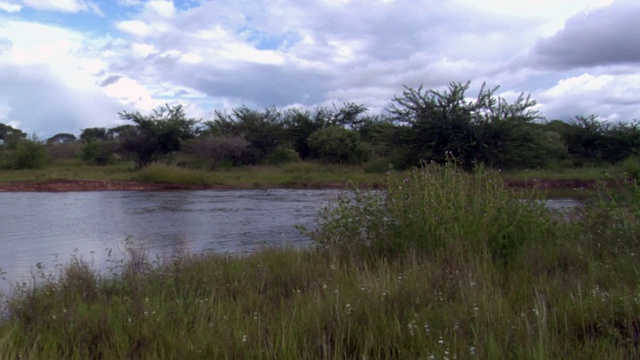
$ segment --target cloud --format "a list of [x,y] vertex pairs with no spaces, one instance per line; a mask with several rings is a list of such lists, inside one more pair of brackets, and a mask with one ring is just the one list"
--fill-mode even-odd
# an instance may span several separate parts
[[[277,107],[328,105],[345,101],[361,103],[373,109],[383,110],[395,94],[401,94],[403,85],[439,89],[451,82],[472,81],[471,94],[485,81],[489,87],[500,85],[503,94],[530,92],[549,116],[572,116],[577,113],[601,111],[603,116],[639,116],[640,106],[631,102],[640,91],[633,84],[633,74],[638,73],[636,35],[631,28],[630,14],[638,15],[638,6],[631,1],[579,0],[529,2],[518,0],[505,6],[498,0],[488,0],[481,4],[473,0],[414,0],[268,1],[122,0],[100,3],[107,18],[97,18],[89,12],[101,12],[95,2],[24,0],[22,4],[33,9],[62,12],[49,25],[34,23],[47,15],[33,16],[34,22],[3,20],[0,25],[0,67],[23,80],[29,71],[48,87],[31,92],[43,98],[61,101],[57,96],[89,96],[99,117],[90,117],[76,101],[68,101],[67,119],[79,119],[78,128],[107,124],[121,109],[146,111],[163,103],[182,103],[194,115],[229,106]],[[7,87],[0,80],[0,106],[10,106],[12,118],[31,129],[46,123],[40,110],[27,117],[29,101],[5,96]],[[19,17],[7,13],[0,16],[4,20]],[[36,87],[39,82],[26,80],[22,83]],[[60,120],[65,127],[77,120]],[[102,27],[93,27],[96,21],[102,21]]]
[[540,40],[533,49],[533,66],[557,69],[566,69],[574,67],[587,67],[604,66],[622,64],[640,64],[640,34],[637,30],[637,25],[640,14],[640,3],[636,1],[618,1],[609,6],[595,9],[588,12],[581,13],[567,20],[564,28],[551,37]]
[[0,57],[11,49],[13,44],[9,39],[0,37]]
[[578,115],[597,115],[606,120],[623,120],[640,119],[640,75],[635,74],[621,75],[594,75],[587,72],[580,75],[560,80],[553,87],[539,91],[533,94],[539,105],[539,109],[550,119],[558,119],[567,120]]
[[21,11],[22,7],[21,5],[17,4],[8,3],[4,1],[0,1],[0,10],[3,10],[10,13],[17,12]]
[[51,0],[22,0],[24,6],[32,8],[37,10],[52,11],[56,11],[66,13],[75,13],[80,12],[87,11],[91,9],[97,9],[97,6],[93,3],[82,0],[57,0],[53,1]]
[[29,132],[35,132],[46,137],[51,136],[59,132],[78,133],[81,128],[92,126],[110,126],[114,123],[117,112],[121,109],[121,105],[98,92],[84,89],[79,89],[68,86],[65,81],[45,67],[40,65],[23,66],[9,65],[1,65],[0,70],[0,81],[3,85],[0,89],[0,99],[4,106],[10,108],[2,122],[20,123],[22,129]]

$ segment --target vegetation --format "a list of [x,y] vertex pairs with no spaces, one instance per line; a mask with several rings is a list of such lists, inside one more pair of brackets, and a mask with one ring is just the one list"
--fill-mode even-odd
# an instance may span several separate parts
[[640,251],[636,235],[640,229],[640,188],[635,184],[615,197],[602,192],[603,201],[569,214],[560,214],[522,199],[535,198],[534,189],[518,194],[504,187],[497,173],[483,168],[467,174],[452,166],[428,165],[407,173],[389,175],[387,192],[368,192],[356,189],[327,208],[316,229],[309,230],[317,246],[307,250],[267,249],[245,257],[204,254],[154,260],[131,248],[128,260],[114,260],[108,273],[98,273],[89,263],[76,259],[60,270],[57,277],[37,276],[38,286],[18,287],[5,306],[5,320],[0,323],[0,357],[34,359],[136,358],[141,359],[185,358],[388,359],[423,358],[507,358],[532,359],[637,358],[640,327],[639,275],[635,260]]
[[402,171],[418,165],[423,161],[443,164],[448,157],[455,156],[458,165],[469,171],[478,165],[503,171],[572,169],[617,166],[638,173],[636,164],[640,151],[640,123],[632,119],[615,123],[602,121],[595,115],[559,120],[544,119],[534,108],[537,102],[524,94],[510,102],[495,95],[498,88],[488,89],[483,85],[475,98],[468,95],[470,83],[450,83],[446,90],[430,90],[406,87],[399,96],[394,96],[388,109],[382,114],[373,115],[362,105],[352,103],[306,110],[296,108],[283,110],[272,107],[260,110],[243,107],[215,112],[213,119],[202,121],[187,117],[181,105],[167,105],[149,114],[122,112],[119,117],[129,123],[111,128],[84,128],[79,136],[61,132],[44,141],[28,138],[25,132],[0,123],[0,169],[29,169],[75,158],[93,166],[107,166],[117,162],[132,161],[137,169],[160,163],[192,169],[210,171],[233,167],[264,165],[280,165],[302,161],[329,164],[363,165],[367,172],[385,172],[391,167]]

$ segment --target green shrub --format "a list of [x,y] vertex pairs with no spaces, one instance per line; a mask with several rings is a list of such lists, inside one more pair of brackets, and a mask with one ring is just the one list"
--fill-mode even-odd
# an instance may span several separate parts
[[0,154],[0,168],[9,169],[35,169],[40,168],[47,162],[47,156],[44,145],[35,139],[20,139],[11,144],[11,146],[7,149],[2,150]]
[[290,146],[280,145],[269,154],[263,161],[265,165],[281,165],[291,163],[300,162],[301,159],[298,153],[294,150]]
[[311,134],[308,139],[308,144],[313,157],[318,159],[325,163],[338,164],[359,164],[365,162],[368,158],[370,151],[370,147],[365,142],[361,141],[360,136],[356,131],[336,126],[328,126],[328,127],[318,130]]
[[640,180],[640,156],[636,155],[630,157],[623,161],[622,166],[623,170],[628,178],[635,180]]
[[427,165],[403,176],[393,173],[388,178],[388,191],[369,191],[355,190],[337,199],[332,205],[325,209],[318,230],[310,235],[320,245],[354,254],[366,254],[385,257],[415,250],[427,254],[436,254],[444,250],[466,253],[488,254],[495,263],[506,264],[526,243],[545,240],[553,230],[554,219],[551,212],[540,202],[534,200],[534,192],[516,193],[506,188],[498,173],[479,168],[472,173],[466,173],[453,164],[441,165]]
[[91,141],[85,144],[82,149],[80,154],[80,158],[87,164],[92,165],[104,166],[112,163],[115,159],[114,154],[116,147],[115,143],[105,140],[103,141]]

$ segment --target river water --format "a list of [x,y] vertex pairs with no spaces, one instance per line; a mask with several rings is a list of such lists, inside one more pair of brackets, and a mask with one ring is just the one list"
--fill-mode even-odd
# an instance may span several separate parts
[[311,241],[296,229],[295,225],[314,226],[318,211],[341,192],[337,190],[278,190],[271,190],[145,192],[76,192],[54,193],[0,193],[0,272],[4,272],[4,280],[0,280],[0,291],[8,292],[10,285],[30,279],[38,262],[48,270],[68,262],[73,255],[94,263],[97,268],[103,269],[108,260],[122,259],[128,246],[146,250],[151,257],[172,255],[189,252],[248,253],[263,246],[307,246]]
[[[259,247],[272,246],[287,246],[300,247],[310,245],[310,240],[296,229],[297,225],[312,227],[315,223],[319,210],[340,194],[341,190],[275,190],[140,192],[0,193],[0,273],[4,273],[0,283],[0,293],[10,293],[11,285],[27,281],[36,273],[36,264],[40,264],[47,271],[52,271],[58,265],[65,264],[74,256],[93,263],[96,268],[104,270],[110,260],[122,259],[128,247],[145,250],[150,257],[169,257],[177,254],[210,251],[221,253],[249,253]],[[549,200],[549,206],[559,208],[575,206],[577,201],[569,199]]]

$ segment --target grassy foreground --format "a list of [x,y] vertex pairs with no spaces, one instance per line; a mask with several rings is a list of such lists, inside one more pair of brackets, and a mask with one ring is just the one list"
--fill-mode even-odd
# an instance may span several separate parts
[[354,191],[337,200],[321,214],[318,228],[309,233],[319,246],[309,250],[268,249],[244,258],[210,254],[190,255],[155,263],[133,250],[129,260],[115,264],[109,273],[101,275],[80,259],[72,262],[55,278],[38,287],[19,288],[6,305],[6,319],[0,323],[0,358],[15,359],[358,359],[631,359],[640,357],[640,279],[638,265],[640,222],[640,192],[635,185],[613,198],[603,193],[603,201],[568,215],[554,213],[532,200],[537,195],[530,191],[517,193],[505,188],[498,174],[480,169],[473,174],[462,173],[452,166],[430,166],[405,174],[390,175],[387,192]]

